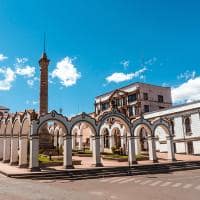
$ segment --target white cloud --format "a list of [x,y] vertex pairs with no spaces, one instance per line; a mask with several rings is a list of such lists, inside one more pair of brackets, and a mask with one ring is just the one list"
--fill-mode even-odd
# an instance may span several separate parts
[[179,79],[184,79],[185,80],[192,79],[196,76],[196,72],[195,71],[191,71],[187,70],[186,72],[182,73],[176,77]]
[[193,78],[190,79],[183,83],[177,87],[172,88],[172,99],[174,103],[191,102],[191,101],[200,100],[200,75],[199,77]]
[[33,87],[36,81],[39,81],[39,78],[37,77],[35,77],[32,79],[27,80],[27,84],[31,87]]
[[139,76],[139,79],[143,81],[147,80],[146,79],[146,76],[142,74],[142,75]]
[[15,79],[15,72],[10,68],[0,68],[0,74],[2,74],[4,78],[2,79],[0,79],[0,90],[5,90],[3,91],[10,90],[11,86],[12,88],[12,83]]
[[163,84],[162,82],[162,87],[169,87],[169,84],[164,82]]
[[29,78],[34,76],[35,74],[35,67],[32,67],[28,65],[24,67],[17,67],[16,70],[16,74],[27,77]]
[[33,87],[34,83],[34,80],[27,80],[27,84],[31,87]]
[[9,57],[7,57],[2,54],[0,54],[0,61],[2,61],[8,58]]
[[[24,62],[25,63],[29,60],[26,58],[16,58],[16,63],[14,64],[15,68],[15,70],[12,69],[8,67],[6,68],[0,68],[0,72],[1,76],[0,81],[0,90],[10,90],[10,89],[12,86],[12,84],[17,77],[20,76],[25,76],[23,77],[28,78],[31,80],[27,80],[27,84],[32,87],[33,87],[34,83],[38,80],[38,78],[33,76],[35,76],[35,67],[30,66],[28,65],[24,66]],[[0,61],[6,59],[8,58],[2,54],[0,54]]]
[[29,105],[37,105],[39,102],[36,100],[26,100],[26,104]]
[[151,58],[145,61],[144,64],[145,65],[152,65],[158,60],[156,59],[158,58],[154,57],[152,58]]
[[72,85],[76,84],[77,80],[81,77],[81,73],[79,72],[78,71],[74,64],[72,63],[73,59],[69,57],[65,57],[65,58],[58,62],[56,66],[56,67],[51,74],[52,78],[57,78],[59,79],[61,84],[66,87],[72,86]]
[[127,69],[130,63],[130,61],[128,60],[124,60],[119,63],[122,65],[123,65],[124,69]]
[[33,100],[32,103],[33,105],[37,105],[39,102],[35,100]]
[[29,59],[24,57],[20,58],[18,58],[20,57],[16,58],[16,60],[18,64],[23,64],[27,62],[28,60]]
[[107,77],[106,76],[106,80],[108,83],[113,82],[117,83],[130,80],[134,78],[141,77],[142,79],[142,76],[141,75],[148,69],[145,67],[135,72],[131,73],[127,73],[127,74],[120,72],[116,72],[111,75]]

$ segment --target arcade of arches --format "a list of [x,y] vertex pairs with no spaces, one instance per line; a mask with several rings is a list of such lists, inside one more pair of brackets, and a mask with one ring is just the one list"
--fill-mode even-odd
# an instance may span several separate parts
[[49,154],[54,157],[63,157],[63,168],[73,168],[73,163],[72,156],[74,151],[86,151],[91,152],[93,166],[103,166],[104,162],[101,155],[115,153],[127,156],[129,165],[136,164],[137,162],[137,156],[145,154],[150,161],[157,162],[157,155],[156,151],[167,152],[167,159],[172,161],[175,160],[173,136],[170,123],[162,119],[152,121],[148,121],[141,118],[131,122],[125,115],[114,110],[113,110],[96,119],[84,113],[69,119],[53,111],[45,115],[38,116],[35,112],[26,112],[22,114],[18,113],[14,116],[8,116],[1,119],[0,124],[0,160],[11,165],[17,165],[20,167],[28,167],[32,170],[39,169],[40,163],[38,158],[41,153],[45,154]]

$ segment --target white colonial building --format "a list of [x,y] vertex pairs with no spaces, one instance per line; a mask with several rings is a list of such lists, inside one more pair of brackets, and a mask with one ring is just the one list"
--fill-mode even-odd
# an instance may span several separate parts
[[[168,109],[166,109],[145,114],[144,115],[144,119],[150,120],[151,121],[155,119],[162,118],[164,118],[170,120],[172,124],[172,129],[174,137],[173,139],[174,143],[174,148],[176,153],[182,153],[200,155],[200,101],[196,101],[198,102],[193,102],[191,103],[174,106]],[[156,149],[161,152],[167,152],[166,140],[165,133],[161,130],[159,130],[155,135],[159,138],[156,143]]]

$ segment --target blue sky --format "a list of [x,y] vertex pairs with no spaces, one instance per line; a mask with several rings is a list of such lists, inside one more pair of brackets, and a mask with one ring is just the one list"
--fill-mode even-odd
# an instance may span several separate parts
[[82,0],[64,1],[42,0],[26,1],[0,0],[0,104],[9,107],[13,112],[22,111],[27,108],[33,108],[38,109],[39,83],[39,70],[38,61],[43,51],[43,33],[46,32],[47,42],[47,54],[50,60],[49,73],[49,109],[57,109],[62,108],[64,114],[71,115],[84,111],[91,112],[95,109],[93,105],[95,96],[128,84],[138,81],[154,84],[172,86],[174,103],[189,101],[200,99],[200,62],[199,57],[200,53],[200,2],[196,0],[170,0],[166,1],[158,0]]

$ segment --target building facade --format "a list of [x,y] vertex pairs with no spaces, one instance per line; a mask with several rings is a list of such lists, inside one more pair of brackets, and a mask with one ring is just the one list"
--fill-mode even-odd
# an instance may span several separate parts
[[[200,101],[174,106],[172,106],[171,89],[168,87],[163,87],[140,83],[133,83],[133,84],[99,96],[95,98],[95,113],[90,115],[97,119],[105,113],[111,111],[113,107],[130,118],[133,123],[138,119],[143,118],[151,123],[159,119],[163,119],[169,122],[172,127],[174,149],[176,153],[187,154],[200,155]],[[112,118],[106,121],[101,131],[101,152],[112,152],[112,148],[122,148],[125,153],[128,147],[127,138],[127,129],[120,120]],[[81,125],[82,129],[76,127],[75,135],[76,135],[73,147],[80,149],[84,146],[89,146],[90,142],[90,129],[86,126]],[[155,140],[156,150],[159,152],[168,152],[166,130],[160,127],[155,130]],[[148,131],[144,127],[139,130],[138,136],[135,142],[136,153],[139,154],[143,151],[148,151]]]
[[158,86],[142,83],[134,83],[124,87],[120,88],[116,90],[101,95],[96,97],[95,100],[95,115],[97,116],[102,114],[107,111],[111,110],[114,107],[118,109],[118,110],[132,119],[142,115],[144,113],[171,107],[172,105],[171,93],[171,89],[168,87],[164,87]]
[[[165,109],[161,111],[157,111],[150,113],[144,115],[144,118],[152,121],[159,118],[164,118],[171,121],[172,125],[172,129],[174,137],[173,139],[174,143],[174,148],[176,153],[192,154],[196,155],[200,155],[200,101],[196,102],[174,106],[168,109]],[[159,138],[156,143],[156,147],[158,151],[163,152],[167,152],[166,139],[162,130],[159,130],[159,131],[156,136]]]

